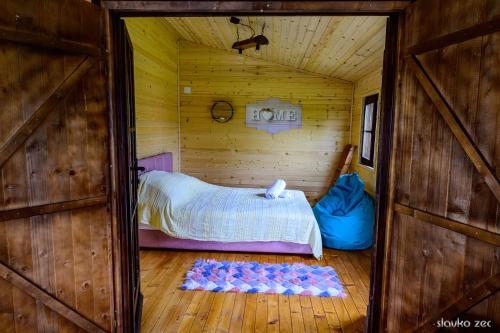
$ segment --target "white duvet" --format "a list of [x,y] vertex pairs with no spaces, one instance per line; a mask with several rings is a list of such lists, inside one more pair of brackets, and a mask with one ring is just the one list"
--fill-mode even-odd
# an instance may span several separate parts
[[269,200],[265,198],[265,189],[234,188],[212,185],[190,176],[180,173],[170,173],[159,171],[151,171],[141,176],[139,185],[138,212],[139,222],[160,230],[172,237],[205,241],[234,242],[257,241],[279,241],[310,245],[314,256],[319,259],[322,255],[322,242],[318,225],[303,192],[290,189],[286,198]]

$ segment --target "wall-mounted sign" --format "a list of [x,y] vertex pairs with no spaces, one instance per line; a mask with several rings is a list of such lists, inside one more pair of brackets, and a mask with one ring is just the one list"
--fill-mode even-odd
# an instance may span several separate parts
[[284,102],[277,98],[273,98],[265,101],[258,101],[254,104],[246,104],[246,127],[254,127],[259,130],[264,130],[272,134],[275,134],[281,131],[289,130],[292,128],[301,128],[301,116],[302,106]]

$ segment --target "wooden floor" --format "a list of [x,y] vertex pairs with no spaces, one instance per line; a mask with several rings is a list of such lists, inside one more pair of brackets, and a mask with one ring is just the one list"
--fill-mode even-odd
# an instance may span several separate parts
[[333,266],[338,273],[348,294],[347,298],[327,298],[307,296],[293,296],[237,293],[220,293],[200,291],[185,291],[180,289],[185,274],[197,258],[212,258],[220,260],[234,260],[279,263],[302,262],[308,264],[318,264],[316,260],[311,257],[259,254],[157,250],[151,251],[141,251],[141,280],[144,299],[142,322],[142,332],[316,332],[363,332],[368,300],[370,265],[370,251],[360,251],[350,252],[325,249],[325,258],[318,263]]

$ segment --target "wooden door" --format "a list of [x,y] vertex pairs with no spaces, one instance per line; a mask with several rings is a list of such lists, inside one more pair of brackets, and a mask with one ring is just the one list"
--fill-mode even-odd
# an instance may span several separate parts
[[123,276],[124,304],[124,318],[123,329],[128,332],[139,331],[141,318],[142,304],[142,295],[140,289],[140,266],[138,234],[137,201],[138,175],[138,167],[136,155],[135,113],[133,48],[124,21],[115,17],[113,21],[114,51],[116,86],[115,84],[117,110],[116,116],[118,151],[118,162],[122,167],[118,169],[120,189],[122,198],[127,198],[126,204],[120,206],[121,235],[122,263],[124,267],[122,271]]
[[500,188],[499,184],[500,164],[500,34],[500,3],[494,0],[440,0],[418,0],[405,11],[403,32],[400,37],[401,51],[395,125],[394,158],[391,193],[393,214],[388,223],[388,237],[383,299],[382,330],[388,332],[434,331],[447,320],[465,319],[490,321],[489,326],[500,326],[500,247]]
[[113,279],[111,232],[110,137],[108,117],[107,70],[104,59],[104,13],[101,8],[82,0],[32,0],[28,1],[4,0],[0,6],[0,282],[0,332],[106,332],[113,331],[115,315]]

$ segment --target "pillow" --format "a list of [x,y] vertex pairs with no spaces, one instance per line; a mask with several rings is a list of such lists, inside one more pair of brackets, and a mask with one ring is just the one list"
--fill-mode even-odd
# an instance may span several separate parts
[[163,205],[167,203],[173,208],[180,207],[196,197],[214,188],[215,186],[204,182],[196,178],[177,172],[173,173],[154,170],[141,175],[138,193],[140,203],[148,203],[151,205]]

